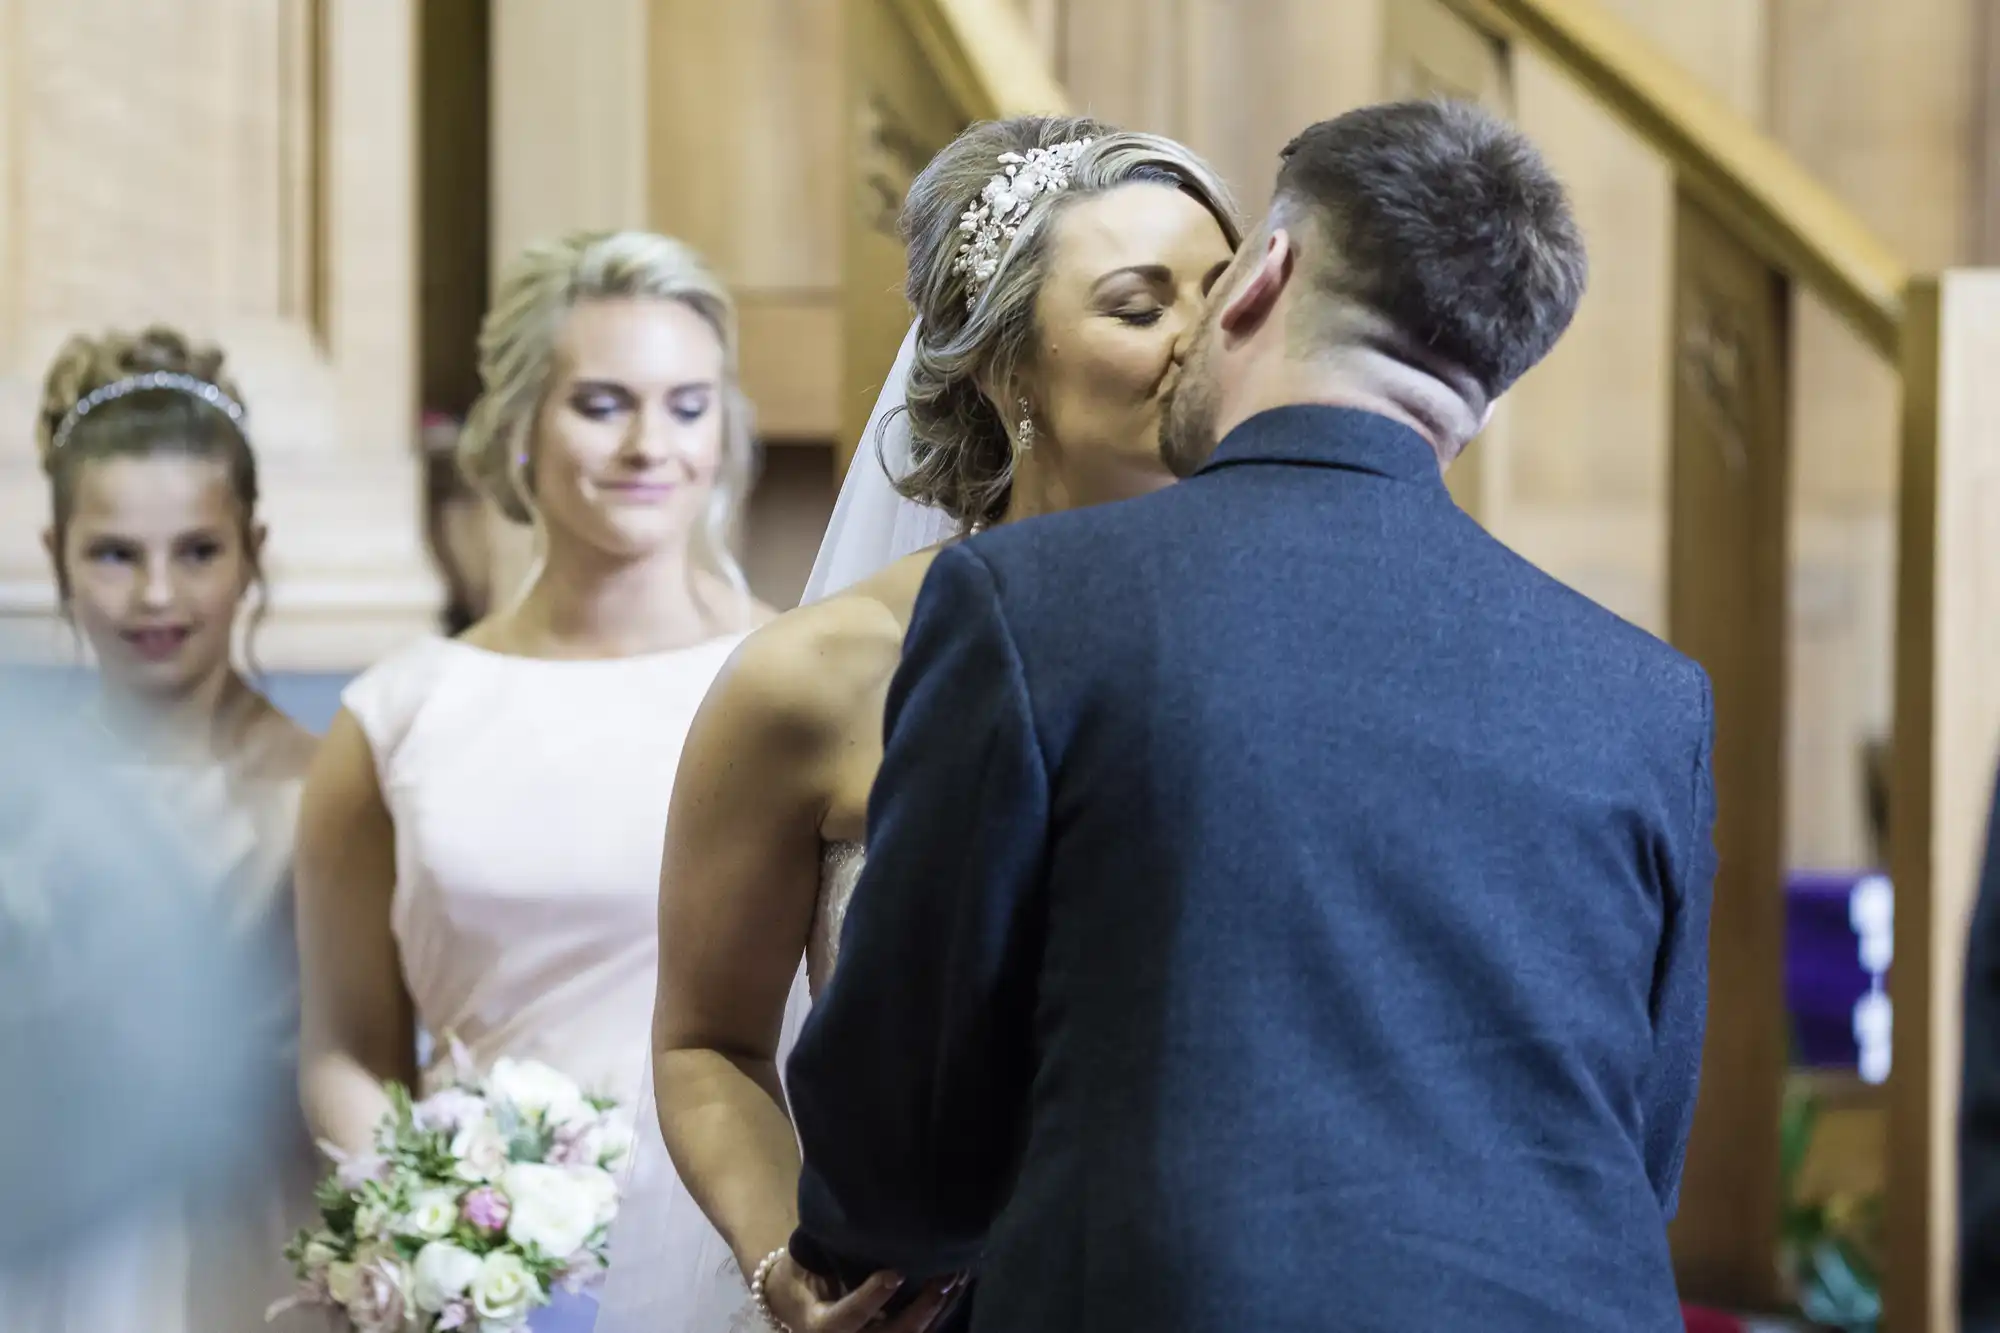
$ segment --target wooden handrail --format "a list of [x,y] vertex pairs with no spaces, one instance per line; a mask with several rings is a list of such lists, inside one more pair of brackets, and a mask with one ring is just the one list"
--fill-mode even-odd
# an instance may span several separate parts
[[1596,0],[1443,0],[1451,9],[1497,42],[1529,44],[1562,68],[1668,160],[1680,181],[1766,261],[1818,295],[1894,365],[1900,343],[1908,268],[1858,217],[1781,148]]
[[1017,7],[1005,0],[893,0],[894,8],[910,30],[947,95],[972,120],[1031,114],[1064,114],[1069,100],[1048,66],[1046,57]]

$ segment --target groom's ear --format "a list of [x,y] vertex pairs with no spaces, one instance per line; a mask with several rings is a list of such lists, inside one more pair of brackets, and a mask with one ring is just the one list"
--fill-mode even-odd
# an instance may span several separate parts
[[1272,229],[1265,239],[1262,250],[1237,288],[1228,298],[1220,314],[1219,323],[1223,332],[1238,340],[1251,337],[1272,317],[1296,269],[1297,253],[1290,233],[1282,227]]

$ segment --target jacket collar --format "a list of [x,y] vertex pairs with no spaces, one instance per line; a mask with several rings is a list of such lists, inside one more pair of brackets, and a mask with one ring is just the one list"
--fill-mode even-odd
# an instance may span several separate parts
[[1360,409],[1301,403],[1264,411],[1244,421],[1227,435],[1196,476],[1234,466],[1264,463],[1314,466],[1362,472],[1402,481],[1444,485],[1435,450],[1420,434],[1398,422]]

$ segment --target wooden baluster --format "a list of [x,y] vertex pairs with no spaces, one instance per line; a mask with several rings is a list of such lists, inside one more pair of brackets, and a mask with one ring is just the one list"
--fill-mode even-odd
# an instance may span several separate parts
[[1966,927],[1977,886],[2000,729],[2000,375],[2000,272],[1955,272],[1912,284],[1902,350],[1905,387],[1893,772],[1889,809],[1892,877],[1896,893],[1895,956],[1889,987],[1894,1013],[1886,1231],[1885,1326],[1893,1333],[1952,1333],[1956,1328],[1956,1126],[1962,1034],[1960,1021]]
[[1783,989],[1784,699],[1788,618],[1790,284],[1683,189],[1676,212],[1674,322],[1676,340],[1670,464],[1669,623],[1672,642],[1704,664],[1715,696],[1718,872],[1710,937],[1709,1019],[1700,1097],[1673,1237],[1677,1269],[1688,1298],[1755,1310],[1776,1300],[1780,1182],[1779,1137],[1782,1091],[1788,1060]]

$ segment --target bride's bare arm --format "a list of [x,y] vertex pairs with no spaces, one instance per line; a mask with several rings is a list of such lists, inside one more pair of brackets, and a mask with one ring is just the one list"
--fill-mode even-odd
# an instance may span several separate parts
[[344,709],[336,718],[314,760],[301,801],[295,872],[302,990],[301,1099],[313,1132],[349,1152],[365,1151],[388,1103],[380,1084],[390,1078],[410,1085],[415,1077],[414,1019],[391,929],[390,906],[395,881],[394,830],[380,790],[369,744],[358,723]]
[[843,732],[842,703],[866,675],[867,637],[846,633],[846,612],[831,605],[797,613],[753,635],[708,696],[691,730],[675,781],[662,867],[660,972],[654,1028],[656,1090],[660,1127],[681,1178],[747,1271],[787,1240],[795,1223],[799,1157],[780,1091],[775,1056],[787,1000],[799,967],[819,892],[822,818]]

